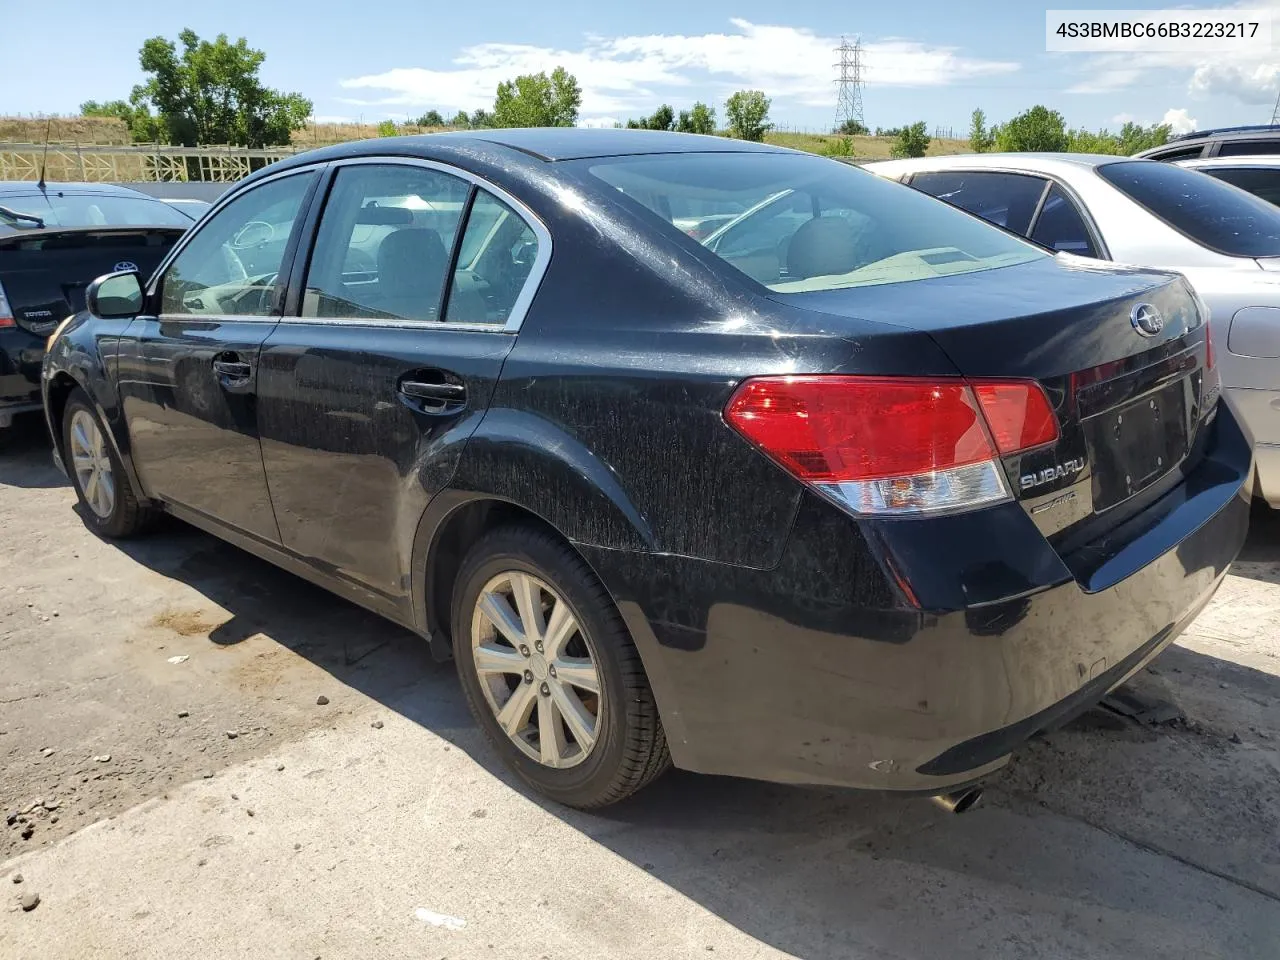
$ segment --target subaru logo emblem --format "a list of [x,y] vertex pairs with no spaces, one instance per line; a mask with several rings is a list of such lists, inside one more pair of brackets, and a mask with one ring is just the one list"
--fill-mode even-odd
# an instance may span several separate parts
[[1138,303],[1131,309],[1131,323],[1138,334],[1144,337],[1154,337],[1164,329],[1164,319],[1155,307],[1147,303]]
[[130,261],[121,261],[116,263],[113,269],[113,272],[139,272],[138,266],[134,263]]

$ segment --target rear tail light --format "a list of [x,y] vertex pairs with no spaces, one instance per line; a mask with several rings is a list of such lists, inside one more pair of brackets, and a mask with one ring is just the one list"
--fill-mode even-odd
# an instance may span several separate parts
[[900,515],[960,511],[1013,498],[998,459],[1058,439],[1058,425],[1041,387],[1032,381],[968,381],[957,378],[938,380],[843,376],[786,376],[748,379],[736,391],[725,410],[725,420],[786,470],[859,514]]
[[4,290],[3,285],[0,285],[0,328],[11,327],[16,326],[16,322],[14,317],[8,300]]

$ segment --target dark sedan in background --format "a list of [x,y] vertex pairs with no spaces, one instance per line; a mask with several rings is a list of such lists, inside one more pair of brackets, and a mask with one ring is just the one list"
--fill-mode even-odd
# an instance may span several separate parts
[[453,655],[469,705],[496,749],[527,783],[568,805],[599,806],[632,794],[668,766],[773,780],[934,794],[961,810],[1025,738],[1090,706],[1168,645],[1213,595],[1247,533],[1252,449],[1220,396],[1206,324],[1184,279],[1170,274],[1062,259],[935,199],[841,163],[740,141],[641,130],[487,130],[349,144],[296,156],[249,177],[200,220],[144,286],[135,272],[102,277],[89,292],[89,311],[60,330],[44,366],[44,401],[57,455],[74,481],[86,523],[106,537],[139,534],[158,510],[184,519],[419,632],[440,656]]
[[15,414],[40,409],[39,376],[46,338],[63,319],[83,308],[85,287],[102,272],[132,269],[149,276],[195,218],[139,192],[106,184],[0,182],[0,430],[10,425]]

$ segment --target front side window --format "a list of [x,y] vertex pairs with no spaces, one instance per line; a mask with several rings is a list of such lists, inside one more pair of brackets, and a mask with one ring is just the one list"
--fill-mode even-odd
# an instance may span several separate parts
[[1045,179],[1027,175],[995,172],[956,171],[921,173],[912,177],[911,186],[1016,233],[1026,235],[1046,185]]
[[1083,216],[1072,200],[1056,182],[1051,188],[1030,235],[1032,240],[1056,251],[1063,251],[1086,257],[1095,257],[1099,255]]
[[451,284],[445,319],[450,322],[505,324],[528,278],[537,257],[539,246],[535,233],[523,219],[505,203],[483,190],[477,190],[468,218]]
[[1138,160],[1103,164],[1096,169],[1099,175],[1152,214],[1195,242],[1215,252],[1238,257],[1280,257],[1280,210],[1266,202],[1202,173],[1166,163]]
[[592,175],[645,209],[672,232],[682,232],[752,279],[779,293],[802,292],[900,282],[978,271],[1027,262],[1046,255],[1042,251],[916,191],[854,167],[820,158],[781,153],[688,153],[578,161]]
[[1236,168],[1210,167],[1201,171],[1218,179],[1238,187],[1275,205],[1280,206],[1280,167],[1272,168]]
[[240,194],[208,218],[170,264],[160,284],[161,315],[269,316],[278,312],[275,297],[288,241],[315,174],[299,173],[265,183]]
[[455,239],[471,189],[467,181],[433,169],[401,164],[359,164],[338,170],[320,222],[306,281],[302,312],[303,317],[395,319],[418,321],[439,321],[444,288]]

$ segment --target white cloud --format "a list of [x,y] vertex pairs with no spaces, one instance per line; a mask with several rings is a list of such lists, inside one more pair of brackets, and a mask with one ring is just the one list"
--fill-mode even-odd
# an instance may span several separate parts
[[1137,122],[1137,117],[1133,114],[1125,112],[1116,115],[1111,118],[1111,123],[1122,126],[1126,123],[1133,122]]
[[1178,135],[1192,132],[1198,128],[1198,121],[1189,115],[1188,110],[1179,108],[1171,108],[1165,112],[1160,122],[1170,127],[1171,134]]
[[[588,36],[579,49],[557,49],[520,44],[485,43],[461,49],[448,70],[401,66],[378,74],[343,79],[340,86],[351,91],[375,91],[373,99],[344,98],[341,102],[365,106],[432,107],[448,111],[490,106],[498,83],[520,73],[549,71],[559,64],[576,76],[583,90],[582,115],[587,118],[611,118],[650,110],[663,99],[681,106],[699,98],[716,106],[731,91],[745,86],[763,89],[776,100],[808,105],[834,105],[834,64],[839,38],[822,36],[804,28],[764,25],[733,18],[734,32],[695,35],[661,34],[612,37]],[[978,77],[1007,74],[1021,69],[1017,62],[966,57],[955,48],[891,38],[863,45],[864,75],[868,86],[944,86]]]
[[[1076,71],[1083,78],[1067,89],[1070,93],[1093,94],[1109,93],[1141,85],[1148,86],[1159,84],[1159,75],[1185,77],[1187,92],[1195,97],[1225,96],[1250,105],[1274,102],[1280,85],[1280,66],[1274,53],[1256,49],[1247,49],[1239,52],[1205,51],[1178,51],[1103,53],[1090,56],[1075,64]],[[1280,0],[1244,0],[1236,4],[1214,5],[1211,9],[1271,10],[1276,39],[1280,40]]]

